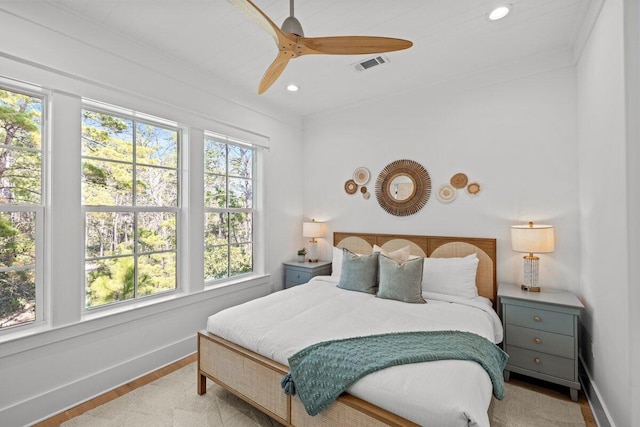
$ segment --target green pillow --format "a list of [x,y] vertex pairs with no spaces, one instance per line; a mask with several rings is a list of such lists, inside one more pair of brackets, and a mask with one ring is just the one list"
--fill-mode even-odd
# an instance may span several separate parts
[[377,297],[396,300],[411,303],[418,303],[422,304],[427,302],[421,297],[422,289],[423,257],[408,260],[401,264],[397,261],[384,255],[380,255],[379,260],[379,287]]
[[339,280],[338,287],[343,289],[368,293],[375,294],[377,285],[378,253],[373,253],[369,255],[358,255],[344,248],[340,279]]

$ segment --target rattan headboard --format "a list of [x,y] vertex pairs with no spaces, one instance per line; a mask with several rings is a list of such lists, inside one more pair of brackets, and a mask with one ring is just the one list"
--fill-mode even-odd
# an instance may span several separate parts
[[478,289],[478,294],[491,300],[495,309],[497,302],[496,258],[496,239],[486,238],[476,238],[429,236],[337,232],[333,232],[334,246],[341,248],[345,247],[355,252],[362,253],[371,253],[374,244],[379,246],[386,250],[391,251],[409,245],[413,255],[444,258],[465,256],[475,252],[478,256],[479,261],[476,279],[476,285]]

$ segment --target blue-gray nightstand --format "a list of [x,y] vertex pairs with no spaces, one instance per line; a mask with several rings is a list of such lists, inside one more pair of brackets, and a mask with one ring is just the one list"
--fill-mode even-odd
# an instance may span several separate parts
[[308,282],[312,277],[320,275],[331,275],[332,269],[332,261],[306,262],[300,262],[292,261],[283,263],[284,269],[284,280],[285,288],[289,288],[301,284]]
[[504,330],[504,349],[510,356],[504,371],[505,382],[509,380],[510,372],[515,372],[569,387],[572,401],[577,401],[578,391],[581,387],[578,381],[578,335],[579,317],[583,305],[574,294],[565,291],[545,290],[541,292],[528,292],[521,290],[519,286],[508,284],[499,284],[498,296],[501,306],[501,314]]

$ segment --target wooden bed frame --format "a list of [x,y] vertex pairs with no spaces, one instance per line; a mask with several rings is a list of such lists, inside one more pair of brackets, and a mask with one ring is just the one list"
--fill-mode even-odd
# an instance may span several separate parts
[[[280,386],[280,380],[288,371],[288,367],[205,331],[199,331],[198,336],[198,371],[197,390],[199,395],[206,394],[206,379],[208,378],[285,426],[314,427],[333,425],[343,425],[369,427],[386,426],[418,426],[415,423],[346,393],[320,414],[313,417],[308,415],[297,396],[289,396],[283,393]],[[411,254],[432,257],[457,257],[469,255],[474,252],[478,254],[479,262],[476,282],[479,294],[491,300],[495,309],[497,300],[496,263],[496,239],[481,238],[445,237],[383,234],[334,232],[333,239],[335,247],[346,247],[356,252],[371,253],[374,244],[391,251],[407,245],[411,245]]]

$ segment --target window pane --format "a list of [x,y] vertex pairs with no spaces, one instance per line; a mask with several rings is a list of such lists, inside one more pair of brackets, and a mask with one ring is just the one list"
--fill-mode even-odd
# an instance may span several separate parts
[[41,153],[3,148],[0,151],[0,203],[12,203],[16,204],[25,203],[31,203],[36,204],[40,203],[41,197]]
[[[86,222],[87,257],[86,270],[87,307],[94,307],[176,288],[176,270],[177,212],[141,212],[145,206],[154,209],[178,207],[179,129],[139,122],[133,117],[124,118],[85,110],[83,114],[83,185],[82,190],[83,204],[91,206],[116,206],[124,212],[96,212],[102,208],[89,207]],[[100,160],[86,158],[94,157]]]
[[247,146],[206,139],[205,144],[205,192],[204,196],[205,208],[215,208],[224,212],[207,213],[205,220],[205,280],[215,280],[253,271],[252,237],[253,239],[253,212],[239,213],[228,211],[241,209],[253,210],[253,184],[254,150]]
[[252,181],[248,179],[236,178],[229,177],[229,207],[234,208],[252,208]]
[[149,295],[160,292],[172,290],[176,289],[176,256],[175,252],[155,254],[140,256],[138,263],[139,273],[138,296]]
[[252,242],[252,215],[249,213],[233,213],[229,215],[229,227],[230,231],[229,238],[230,243],[248,243]]
[[37,150],[41,150],[42,107],[42,99],[5,90],[0,89],[0,143],[9,147],[20,147]]
[[214,280],[224,278],[229,276],[228,266],[229,246],[216,246],[218,247],[208,248],[205,252],[204,260],[205,276],[205,280]]
[[229,214],[225,213],[205,213],[205,245],[207,248],[212,246],[224,244],[224,245],[228,244],[228,220]]
[[128,212],[88,212],[86,215],[86,227],[85,231],[86,241],[86,258],[131,254],[133,251],[134,231],[133,214]]
[[82,117],[82,155],[106,159],[117,160],[129,162],[133,162],[133,124],[131,120],[118,117],[113,115],[83,110]]
[[[42,203],[42,149],[43,99],[0,88],[0,204],[29,205]],[[36,320],[36,225],[36,213],[32,211],[0,211],[0,269],[5,271],[0,271],[0,329],[30,323]]]
[[214,207],[221,208],[226,207],[226,180],[224,176],[212,175],[205,175],[205,207]]
[[228,175],[247,178],[252,178],[253,158],[253,149],[235,145],[229,145],[228,150],[229,170]]
[[226,149],[226,145],[227,144],[210,139],[205,139],[205,172],[218,174],[222,175],[226,175],[227,171],[226,167],[227,163]]
[[252,271],[252,244],[243,244],[241,245],[230,245],[230,276],[232,276],[250,272]]
[[29,269],[25,270],[17,270],[0,273],[0,329],[7,327],[29,323],[35,320],[36,295],[35,274],[35,269]]
[[0,203],[33,203],[37,204],[41,202],[41,153],[40,155],[42,132],[42,100],[34,97],[0,89],[0,145],[4,145],[0,149]]
[[0,267],[16,267],[31,266],[35,264],[36,233],[35,216],[35,212],[0,212]]
[[163,128],[144,123],[137,123],[136,128],[137,132],[136,137],[136,156],[137,162],[150,165],[163,166],[177,168],[178,150],[177,139],[178,141],[178,131]]
[[177,198],[178,200],[177,190],[178,186],[177,181],[177,171],[152,167],[137,167],[136,179],[137,183],[136,192],[137,190],[136,202],[136,206],[177,206]]
[[127,256],[128,257],[113,258],[95,261],[87,261],[85,265],[87,288],[86,305],[90,308],[114,302],[127,300],[134,298],[135,292],[135,283],[134,279],[135,275],[134,260],[133,256]]
[[154,212],[152,213],[142,213],[138,214],[138,241],[140,245],[139,252],[147,252],[169,250],[174,250],[176,247],[176,214],[165,212]]
[[132,186],[133,182],[132,167],[130,164],[124,164],[106,161],[83,160],[82,165],[82,202],[84,205],[99,206],[132,206]]

